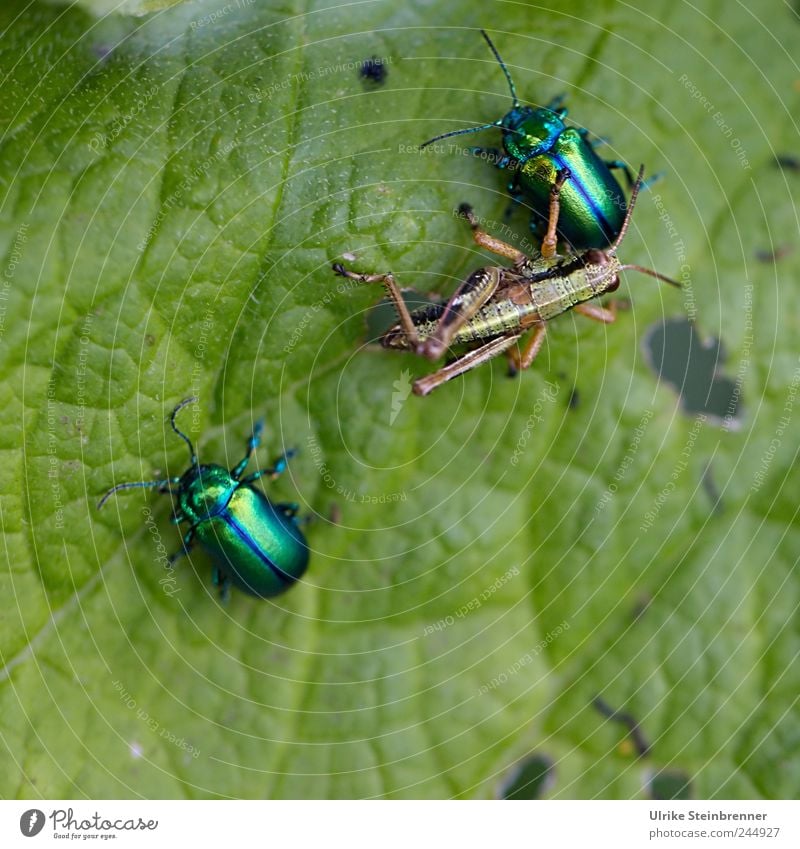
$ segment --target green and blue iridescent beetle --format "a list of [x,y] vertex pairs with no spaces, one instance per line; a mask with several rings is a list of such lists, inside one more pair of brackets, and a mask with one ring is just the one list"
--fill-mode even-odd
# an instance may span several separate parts
[[[421,149],[447,138],[469,134],[495,127],[501,129],[503,149],[471,147],[472,154],[486,158],[497,166],[513,173],[507,188],[515,201],[527,203],[532,210],[531,228],[539,232],[547,221],[551,191],[561,175],[567,175],[561,190],[558,235],[575,249],[604,248],[612,244],[620,233],[627,207],[623,189],[612,173],[612,169],[623,169],[631,187],[634,177],[626,164],[618,160],[606,161],[599,157],[586,129],[565,126],[566,108],[561,107],[561,98],[557,98],[545,107],[521,106],[509,70],[486,32],[480,30],[505,74],[513,101],[511,110],[495,121],[476,127],[452,131],[432,138],[421,145]],[[545,258],[555,255],[557,246],[545,244],[542,251]]]
[[158,480],[118,484],[106,492],[97,505],[101,509],[111,495],[121,490],[137,488],[157,488],[159,492],[173,495],[177,502],[172,520],[176,525],[188,521],[189,527],[182,539],[183,547],[169,558],[170,564],[189,552],[195,541],[210,556],[214,566],[213,579],[223,598],[227,597],[231,584],[248,594],[262,598],[275,596],[287,590],[305,573],[309,558],[309,547],[297,519],[298,505],[289,503],[273,503],[254,483],[262,477],[277,478],[286,468],[293,451],[288,451],[276,459],[272,466],[242,477],[248,462],[259,444],[263,423],[259,421],[247,443],[247,454],[231,471],[217,464],[200,464],[192,441],[176,426],[176,416],[184,407],[197,401],[193,396],[181,402],[173,411],[170,418],[172,429],[189,445],[191,466],[180,476]]

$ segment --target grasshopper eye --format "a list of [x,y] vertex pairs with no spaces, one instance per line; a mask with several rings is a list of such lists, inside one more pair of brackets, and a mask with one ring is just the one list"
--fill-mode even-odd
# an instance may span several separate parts
[[589,249],[584,254],[584,264],[589,265],[605,266],[609,263],[609,258],[606,252],[598,249]]

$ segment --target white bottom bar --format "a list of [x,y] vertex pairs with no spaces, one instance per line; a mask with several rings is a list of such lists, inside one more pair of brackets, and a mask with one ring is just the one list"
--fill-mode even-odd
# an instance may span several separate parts
[[643,801],[471,802],[424,801],[414,802],[370,801],[273,802],[269,801],[70,801],[0,801],[0,844],[4,847],[78,844],[162,847],[186,846],[197,840],[199,847],[298,846],[398,849],[442,846],[483,849],[493,846],[525,847],[552,846],[633,849],[645,847],[790,847],[800,847],[800,803],[792,801],[758,802],[702,802],[656,803]]

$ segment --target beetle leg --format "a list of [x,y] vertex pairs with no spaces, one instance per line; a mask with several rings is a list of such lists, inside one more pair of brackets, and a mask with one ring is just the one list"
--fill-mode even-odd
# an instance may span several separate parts
[[482,364],[504,352],[519,339],[521,334],[515,334],[509,336],[499,337],[464,355],[430,375],[417,379],[413,385],[413,392],[417,395],[423,396],[428,394],[445,382]]
[[[623,170],[626,176],[626,180],[629,189],[636,185],[636,180],[630,168],[623,162],[619,160],[611,160],[604,163],[610,170]],[[645,190],[664,177],[664,172],[657,172],[642,182],[640,188]]]
[[540,351],[545,339],[546,333],[546,324],[542,323],[534,328],[530,338],[521,354],[518,349],[514,348],[508,352],[510,372],[512,376],[516,375],[519,371],[529,368]]
[[183,556],[188,555],[188,549],[183,548],[170,555],[169,556],[167,561],[169,569],[173,564]]
[[[510,202],[506,207],[503,217],[507,220],[511,217],[517,206],[526,204],[526,198],[524,193],[519,184],[518,176],[516,172],[507,185],[507,190],[510,197]],[[516,162],[512,170],[516,169],[518,166]]]
[[307,525],[311,524],[314,520],[314,516],[310,514],[302,516],[297,515],[301,507],[296,503],[292,502],[290,503],[280,503],[275,505],[276,509],[280,510],[286,516],[291,519],[296,526]]
[[491,235],[481,228],[478,220],[469,204],[461,204],[459,211],[467,220],[471,226],[474,241],[480,246],[519,265],[525,263],[528,259],[527,255],[513,246]]
[[578,128],[577,131],[586,143],[590,145],[594,149],[604,145],[609,144],[609,138],[604,136],[596,136],[590,138],[591,134],[587,128]]
[[446,304],[433,332],[417,346],[416,353],[433,360],[439,359],[450,345],[457,332],[466,325],[489,300],[496,291],[501,278],[501,268],[490,266],[476,270],[463,282],[458,287]]
[[219,595],[221,603],[227,603],[230,598],[231,579],[218,567],[214,565],[212,573],[212,582],[214,586],[219,588]]
[[558,172],[557,178],[550,191],[550,198],[548,224],[547,230],[544,238],[542,242],[541,253],[544,258],[549,259],[555,256],[557,251],[557,227],[560,210],[560,193],[563,186],[567,179],[571,176],[568,169],[563,169]]
[[246,467],[255,450],[258,446],[260,442],[260,437],[264,424],[262,419],[255,423],[253,432],[248,441],[247,446],[247,452],[242,460],[230,472],[231,476],[236,480],[238,480]]
[[274,460],[272,466],[257,471],[241,480],[241,484],[248,484],[253,482],[264,476],[266,476],[273,480],[277,479],[280,475],[284,473],[288,466],[288,462],[296,453],[296,449],[289,449]]
[[511,157],[496,148],[490,148],[472,147],[468,149],[472,155],[476,157],[485,159],[500,169],[506,168],[512,162]]
[[575,311],[593,320],[608,324],[612,323],[617,319],[618,301],[612,301],[606,308],[596,304],[583,303],[579,304],[574,307]]
[[578,131],[582,138],[594,149],[609,144],[610,140],[608,137],[602,136],[598,136],[590,138],[591,132],[585,128],[579,128]]
[[553,97],[545,107],[559,115],[562,119],[567,116],[568,110],[561,105],[567,97],[564,93]]
[[180,558],[189,554],[193,543],[194,529],[194,525],[185,535],[182,541],[183,544],[181,549],[169,556],[168,561],[168,566],[170,567]]
[[369,275],[356,273],[348,270],[339,263],[335,263],[332,268],[336,274],[365,283],[372,283],[379,282],[384,284],[388,295],[394,306],[399,318],[402,329],[411,348],[416,348],[420,342],[413,320],[396,281],[391,273]]
[[605,165],[611,170],[623,170],[625,174],[629,189],[636,183],[632,172],[628,165],[620,160],[611,160],[609,161],[605,161]]
[[505,220],[509,220],[512,216],[518,205],[523,204],[525,200],[523,193],[518,188],[515,182],[511,182],[508,186],[508,190],[510,197],[510,202],[506,207],[503,214]]
[[538,240],[543,238],[546,228],[544,219],[536,213],[532,212],[529,222],[529,228],[532,235]]

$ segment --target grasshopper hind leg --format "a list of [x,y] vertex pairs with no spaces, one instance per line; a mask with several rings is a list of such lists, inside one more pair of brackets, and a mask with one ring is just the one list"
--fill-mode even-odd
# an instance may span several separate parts
[[384,274],[361,274],[350,271],[339,263],[334,263],[332,267],[335,273],[346,278],[365,283],[382,283],[397,312],[401,326],[410,347],[414,349],[419,346],[420,340],[413,319],[403,298],[401,290],[391,272]]
[[415,352],[432,360],[439,359],[450,346],[457,333],[475,317],[481,307],[485,305],[496,291],[501,279],[501,270],[496,267],[485,267],[473,272],[465,281],[461,283],[445,305],[433,331],[425,340],[418,344]]
[[516,343],[521,334],[499,337],[467,353],[435,372],[431,374],[416,380],[412,386],[414,394],[424,396],[451,379],[477,367],[503,353]]

